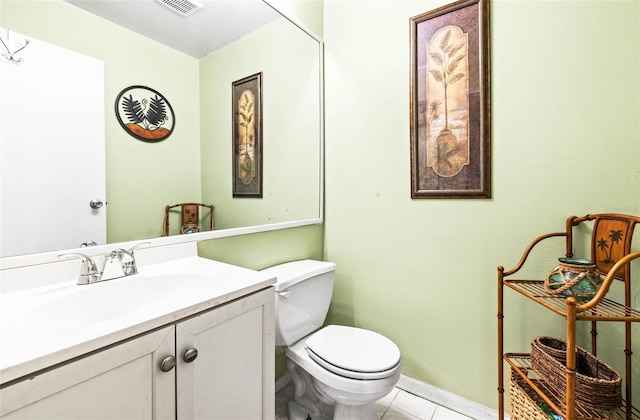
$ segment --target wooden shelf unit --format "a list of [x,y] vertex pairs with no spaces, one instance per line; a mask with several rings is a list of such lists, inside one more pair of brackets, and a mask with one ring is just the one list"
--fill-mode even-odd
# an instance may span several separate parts
[[[517,265],[508,271],[501,266],[498,267],[498,400],[499,419],[505,419],[504,383],[505,363],[516,374],[526,381],[531,391],[536,393],[553,410],[567,420],[584,419],[640,419],[640,411],[633,406],[632,396],[631,343],[631,323],[640,322],[640,310],[631,307],[631,262],[640,257],[640,251],[630,252],[632,235],[636,224],[640,222],[640,218],[635,216],[606,213],[578,217],[572,216],[567,219],[566,232],[558,232],[542,235],[533,240],[526,249]],[[565,319],[567,349],[566,370],[567,392],[564,398],[558,395],[530,365],[530,355],[521,353],[504,353],[504,290],[505,286],[534,301]],[[595,356],[597,349],[597,322],[625,322],[625,388],[623,392],[623,405],[619,410],[603,412],[592,410],[575,403],[576,351],[576,321],[591,321],[592,325],[591,351]],[[579,301],[574,298],[548,294],[545,290],[543,280],[527,280],[507,278],[518,272],[524,265],[533,248],[545,240],[552,238],[564,238],[566,242],[566,257],[573,257],[573,228],[584,221],[594,221],[591,245],[591,258],[596,264],[597,270],[604,278],[603,284],[596,295],[590,301]],[[612,227],[622,236],[618,239],[620,243],[624,240],[624,250],[618,254],[616,259],[611,258],[613,251],[609,250],[608,258],[603,258],[602,233]],[[605,297],[614,280],[623,280],[625,291],[624,303],[620,303]],[[612,249],[616,241],[612,240],[610,245]]]

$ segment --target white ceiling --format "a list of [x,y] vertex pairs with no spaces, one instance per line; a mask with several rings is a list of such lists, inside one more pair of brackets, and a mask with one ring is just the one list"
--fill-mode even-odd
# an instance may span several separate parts
[[261,0],[196,0],[205,6],[187,16],[183,16],[156,0],[64,0],[87,11],[196,58],[200,58],[280,17],[278,13]]

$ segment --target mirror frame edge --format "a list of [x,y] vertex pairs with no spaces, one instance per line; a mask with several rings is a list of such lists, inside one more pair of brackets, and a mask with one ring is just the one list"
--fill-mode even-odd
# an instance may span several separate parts
[[87,247],[53,251],[4,257],[0,257],[0,270],[63,261],[58,257],[62,254],[80,252],[91,257],[105,254],[116,248],[127,248],[145,242],[150,244],[144,248],[149,248],[191,242],[197,242],[229,237],[265,232],[305,226],[322,224],[324,220],[324,75],[324,43],[320,37],[298,21],[282,12],[268,0],[261,0],[266,4],[313,39],[318,43],[319,67],[319,116],[320,120],[319,141],[319,188],[318,217],[308,219],[268,224],[203,232],[188,234],[137,240]]

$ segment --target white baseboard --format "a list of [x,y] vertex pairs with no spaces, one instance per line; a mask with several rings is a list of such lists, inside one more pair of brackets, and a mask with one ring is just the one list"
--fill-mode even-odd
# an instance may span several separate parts
[[[494,410],[456,395],[427,384],[405,376],[401,375],[396,387],[405,391],[462,414],[476,420],[494,420],[498,418],[498,412]],[[285,375],[276,381],[275,388],[276,393],[286,386],[292,380],[287,372]]]
[[497,411],[435,387],[418,381],[403,375],[402,374],[400,379],[396,386],[400,389],[462,414],[477,420],[494,420],[498,418]]

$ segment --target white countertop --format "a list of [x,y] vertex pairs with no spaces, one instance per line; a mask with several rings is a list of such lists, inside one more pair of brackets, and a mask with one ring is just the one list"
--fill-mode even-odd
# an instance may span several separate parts
[[[74,278],[57,281],[34,279],[32,287],[24,287],[30,277],[21,273],[21,287],[3,285],[0,295],[0,384],[12,381],[46,368],[135,336],[271,286],[275,283],[275,277],[268,274],[198,257],[195,246],[186,248],[182,244],[182,249],[175,253],[165,247],[154,254],[153,248],[140,253],[139,274],[89,285],[77,285]],[[46,267],[38,266],[32,268],[39,278],[47,273]],[[179,257],[172,260],[169,255]]]

